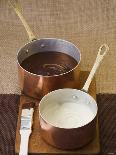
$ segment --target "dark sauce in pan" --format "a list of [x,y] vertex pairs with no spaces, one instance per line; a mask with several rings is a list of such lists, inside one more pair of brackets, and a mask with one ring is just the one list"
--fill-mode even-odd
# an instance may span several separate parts
[[30,56],[24,60],[21,64],[22,67],[26,70],[30,72],[35,74],[47,76],[58,75],[69,71],[75,67],[78,63],[75,59],[68,55],[64,53],[56,52],[40,52]]

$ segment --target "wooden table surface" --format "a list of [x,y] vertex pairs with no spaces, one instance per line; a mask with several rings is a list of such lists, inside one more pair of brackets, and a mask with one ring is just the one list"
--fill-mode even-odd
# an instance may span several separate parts
[[[83,148],[71,151],[68,151],[55,148],[50,145],[49,145],[42,139],[39,130],[40,132],[39,117],[38,112],[38,108],[39,107],[35,108],[34,117],[33,127],[33,131],[30,137],[29,146],[28,152],[34,154],[44,153],[61,154],[76,154],[80,155],[81,154],[85,155],[87,154],[92,155],[99,154],[100,150],[99,137],[99,133],[98,124],[97,122],[96,130],[96,134],[94,140],[90,143],[84,147]],[[20,153],[19,152],[20,144],[20,136],[19,132],[20,124],[20,118],[22,106],[25,101],[33,101],[35,100],[28,97],[22,95],[20,98],[19,110],[19,114],[18,118],[16,134],[15,149],[16,154]],[[90,86],[89,90],[89,94],[95,98],[96,100],[96,85],[95,78],[94,78]],[[80,84],[81,82],[80,88],[82,88],[87,77],[89,72],[83,71],[81,73],[80,80]]]

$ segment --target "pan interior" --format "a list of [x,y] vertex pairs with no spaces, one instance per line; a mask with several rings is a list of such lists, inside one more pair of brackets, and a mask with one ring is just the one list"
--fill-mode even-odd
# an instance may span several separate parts
[[[36,40],[27,44],[22,48],[20,50],[18,53],[18,63],[22,68],[31,73],[38,75],[50,76],[55,75],[60,75],[68,72],[75,68],[80,62],[81,57],[80,52],[77,48],[76,46],[69,42],[64,40],[52,38],[42,38],[44,39]],[[33,59],[33,60],[30,59],[34,58]],[[39,69],[36,69],[37,68]]]
[[39,52],[33,55],[32,55],[24,60],[21,64],[22,67],[28,71],[35,74],[39,75],[50,76],[55,75],[59,75],[67,72],[76,67],[78,63],[77,62],[75,59],[68,55],[64,53],[58,52],[52,52],[48,51],[50,52]]
[[73,89],[61,89],[52,92],[45,96],[40,103],[40,114],[45,121],[56,127],[63,128],[76,128],[81,127],[87,124],[92,121],[95,117],[97,113],[97,106],[95,100],[89,95],[81,91]]

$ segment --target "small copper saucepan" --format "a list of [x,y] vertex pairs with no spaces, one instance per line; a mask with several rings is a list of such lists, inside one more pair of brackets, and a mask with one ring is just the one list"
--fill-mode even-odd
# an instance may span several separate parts
[[100,47],[100,48],[94,65],[86,82],[82,90],[72,89],[61,89],[53,91],[44,96],[40,102],[39,107],[39,112],[41,131],[42,136],[46,142],[58,148],[65,149],[75,149],[83,146],[90,142],[94,137],[95,132],[96,128],[96,123],[97,113],[98,109],[96,101],[87,93],[88,91],[89,86],[98,67],[104,56],[108,50],[108,46],[105,44]]
[[[81,55],[79,49],[73,44],[72,43],[61,39],[51,38],[36,39],[36,38],[30,28],[23,16],[19,8],[19,5],[17,1],[15,0],[10,0],[10,3],[21,20],[28,34],[30,42],[20,49],[17,56],[17,60],[19,76],[19,82],[22,93],[35,98],[40,99],[46,94],[51,91],[62,88],[74,88],[79,86],[79,79],[80,67]],[[66,54],[73,58],[77,62],[76,65],[71,68],[67,71],[59,74],[57,75],[48,76],[40,75],[34,73],[27,70],[21,65],[24,60],[33,55],[40,52],[41,53],[45,53],[45,58],[47,61],[47,57],[46,52],[57,52]],[[56,64],[60,62],[64,65],[64,66],[68,64],[69,66],[71,63],[71,61],[67,60],[63,61],[62,56],[61,59],[54,60],[54,63],[48,64],[46,64],[52,67],[52,68],[56,66],[60,67]],[[61,65],[60,68],[62,67]]]

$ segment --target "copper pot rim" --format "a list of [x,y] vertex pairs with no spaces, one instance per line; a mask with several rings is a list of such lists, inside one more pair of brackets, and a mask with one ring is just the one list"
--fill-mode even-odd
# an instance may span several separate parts
[[[39,117],[41,117],[44,121],[45,122],[51,126],[51,127],[59,129],[68,130],[72,130],[84,128],[86,126],[87,126],[93,122],[96,118],[98,114],[98,106],[96,101],[92,96],[85,92],[81,90],[76,89],[72,89],[75,90],[80,91],[86,95],[88,95],[93,101],[94,99],[94,101],[96,105],[96,113],[92,120],[87,123],[83,125],[78,127],[68,128],[67,128],[56,126],[51,123],[45,119],[42,115],[41,110],[40,112],[40,107],[42,103],[41,104],[42,101],[45,97],[53,92],[60,90],[63,90],[61,89],[56,89],[58,90],[54,90],[45,95],[40,101],[39,104],[38,109],[39,107]],[[73,90],[71,89],[73,88],[62,88],[66,90],[67,89]]]
[[[20,47],[18,51],[16,56],[17,58],[16,63],[17,61],[18,66],[21,66],[19,67],[27,73],[37,77],[41,77],[40,76],[45,78],[58,77],[68,74],[74,70],[80,65],[81,59],[81,53],[77,46],[76,46],[71,42],[63,39],[55,38],[39,38],[41,39],[36,39],[25,44],[23,45],[25,46]],[[52,39],[59,40],[65,42],[66,42],[73,45],[75,48],[76,49],[78,50],[80,57],[78,64],[73,68],[70,70],[64,73],[62,73],[58,75],[49,75],[51,76],[45,75],[41,75],[33,73],[30,72],[23,68],[20,64],[18,60],[19,54],[19,53],[23,47],[24,47],[32,42],[39,40],[37,41],[39,41],[43,39],[47,39],[52,40]]]

